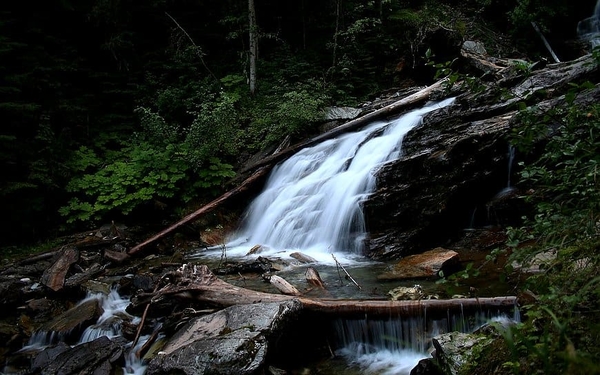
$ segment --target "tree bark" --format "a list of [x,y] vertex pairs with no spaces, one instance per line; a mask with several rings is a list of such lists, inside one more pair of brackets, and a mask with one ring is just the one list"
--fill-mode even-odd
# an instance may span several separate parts
[[304,148],[335,137],[339,135],[359,128],[375,120],[396,114],[410,106],[420,103],[428,99],[430,94],[435,90],[440,88],[445,80],[441,80],[428,87],[393,103],[333,129],[309,140],[291,146],[277,153],[267,157],[250,166],[243,169],[241,173],[248,172],[260,167],[268,165],[272,165],[286,158],[292,154]]
[[230,198],[244,191],[258,179],[266,174],[268,170],[266,169],[260,169],[254,173],[243,182],[235,188],[227,192],[218,198],[200,208],[194,212],[188,215],[181,220],[141,243],[128,250],[127,254],[132,255],[138,252],[148,245],[162,238],[182,226],[198,218],[198,217],[211,211]]
[[249,10],[249,87],[251,95],[254,95],[256,90],[256,77],[257,43],[257,33],[256,16],[255,9],[254,0],[248,0]]

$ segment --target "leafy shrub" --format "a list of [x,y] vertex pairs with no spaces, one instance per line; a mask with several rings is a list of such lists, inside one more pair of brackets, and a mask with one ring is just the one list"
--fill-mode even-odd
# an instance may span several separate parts
[[[513,359],[505,365],[515,373],[530,373],[537,367],[548,374],[578,373],[597,373],[600,369],[597,364],[600,359],[597,343],[600,324],[596,312],[600,307],[600,255],[598,251],[600,247],[600,194],[598,174],[600,159],[600,105],[575,105],[576,89],[565,96],[568,104],[563,108],[554,108],[543,113],[538,110],[525,112],[519,126],[515,128],[513,141],[524,151],[541,146],[540,157],[533,163],[521,163],[520,186],[530,192],[525,199],[535,206],[533,215],[525,218],[525,225],[520,228],[509,228],[510,246],[514,249],[509,260],[511,265],[538,266],[543,258],[541,272],[527,278],[525,287],[538,295],[536,303],[524,307],[528,320],[511,330],[506,338],[513,353]],[[536,239],[535,244],[523,245],[524,240]],[[587,86],[573,86],[578,90]]]

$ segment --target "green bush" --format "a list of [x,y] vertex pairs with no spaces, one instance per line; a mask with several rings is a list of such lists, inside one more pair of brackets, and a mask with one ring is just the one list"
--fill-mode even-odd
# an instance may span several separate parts
[[539,157],[534,163],[521,163],[519,187],[528,191],[525,199],[534,206],[534,213],[526,219],[522,228],[509,228],[511,255],[509,260],[510,268],[516,264],[541,267],[541,272],[527,278],[523,287],[537,295],[537,302],[523,307],[527,320],[510,331],[506,337],[514,357],[505,365],[515,373],[535,373],[537,367],[546,374],[579,374],[598,373],[600,357],[598,346],[600,322],[596,313],[600,308],[600,211],[600,185],[598,166],[600,162],[600,105],[576,105],[574,100],[577,93],[573,91],[566,95],[568,105],[541,113],[538,109],[523,113],[520,125],[514,129],[514,141],[522,151],[538,149]]

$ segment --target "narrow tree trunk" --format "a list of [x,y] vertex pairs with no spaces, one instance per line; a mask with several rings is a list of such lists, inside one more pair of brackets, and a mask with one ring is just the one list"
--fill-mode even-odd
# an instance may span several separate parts
[[373,121],[397,114],[402,110],[412,105],[420,103],[428,99],[431,92],[442,87],[443,80],[441,80],[413,94],[403,98],[397,101],[392,104],[374,111],[311,139],[291,146],[275,154],[269,156],[242,170],[241,174],[263,166],[276,163],[296,152],[304,148],[335,137],[347,132],[355,130]]
[[333,38],[333,56],[332,67],[335,67],[337,62],[337,58],[338,36],[339,31],[340,15],[341,0],[336,0],[336,15],[335,30]]
[[268,170],[266,169],[260,169],[235,188],[227,192],[218,198],[200,208],[191,214],[188,215],[176,223],[167,228],[134,247],[127,252],[130,256],[141,250],[146,246],[167,235],[183,225],[196,219],[200,216],[212,210],[228,199],[245,190],[258,179],[266,174]]
[[256,16],[255,9],[254,0],[248,0],[249,8],[249,83],[250,93],[254,95],[256,88],[256,71],[257,49],[257,33]]

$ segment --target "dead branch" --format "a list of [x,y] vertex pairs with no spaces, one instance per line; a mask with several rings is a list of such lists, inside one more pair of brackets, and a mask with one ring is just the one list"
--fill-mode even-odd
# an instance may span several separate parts
[[230,198],[244,191],[252,184],[267,173],[267,169],[260,169],[235,188],[227,192],[218,198],[200,208],[194,212],[188,215],[176,223],[167,228],[162,231],[130,249],[127,253],[131,255],[135,254],[146,246],[162,238],[182,226],[198,218],[198,217],[211,211]]
[[362,289],[360,285],[355,281],[343,266],[342,266],[334,255],[335,254],[331,254],[333,258],[336,263],[336,266],[342,269],[346,275],[346,276],[352,283],[356,285],[358,289]]

